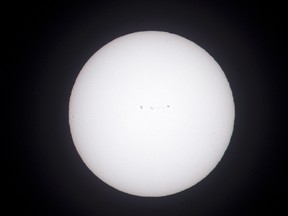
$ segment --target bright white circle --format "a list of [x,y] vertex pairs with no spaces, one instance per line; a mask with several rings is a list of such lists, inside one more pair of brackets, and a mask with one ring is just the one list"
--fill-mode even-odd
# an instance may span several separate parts
[[134,195],[148,197],[154,197],[170,195],[184,190],[196,184],[208,175],[215,167],[222,157],[229,143],[233,131],[234,119],[234,104],[231,89],[223,71],[213,58],[203,49],[194,43],[180,36],[165,32],[147,31],[129,34],[118,38],[107,44],[94,54],[85,65],[78,76],[71,93],[69,108],[69,122],[74,143],[79,154],[89,169],[98,177],[109,185],[123,192]]

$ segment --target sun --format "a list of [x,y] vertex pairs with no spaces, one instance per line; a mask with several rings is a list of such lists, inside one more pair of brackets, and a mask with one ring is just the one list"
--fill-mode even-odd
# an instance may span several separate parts
[[130,34],[120,37],[107,44],[95,53],[87,62],[79,73],[72,90],[69,106],[69,122],[74,143],[79,154],[89,169],[99,178],[112,187],[122,192],[138,196],[151,197],[165,196],[177,193],[189,188],[196,184],[208,175],[216,166],[228,147],[233,130],[235,111],[232,92],[228,81],[220,66],[205,50],[193,42],[178,35],[165,32],[151,31],[143,31]]

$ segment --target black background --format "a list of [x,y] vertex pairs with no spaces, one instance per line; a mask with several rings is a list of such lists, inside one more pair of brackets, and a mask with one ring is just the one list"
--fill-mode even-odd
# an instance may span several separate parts
[[[79,215],[83,216],[98,215],[197,215],[253,215],[264,213],[271,215],[285,215],[285,208],[287,189],[287,141],[285,137],[287,117],[285,105],[287,98],[285,67],[287,43],[285,6],[276,1],[210,1],[106,1],[88,2],[58,1],[12,2],[1,9],[7,14],[2,19],[3,52],[4,58],[1,90],[8,100],[2,106],[6,108],[3,113],[5,119],[2,163],[5,167],[3,190],[4,205],[13,204],[8,209],[10,215],[18,214],[41,215]],[[218,166],[209,176],[192,188],[172,196],[157,198],[147,198],[132,196],[118,191],[108,186],[92,174],[84,164],[75,150],[70,134],[68,122],[68,105],[70,93],[76,78],[83,65],[98,49],[115,38],[129,33],[146,30],[155,30],[171,32],[185,37],[201,46],[213,56],[223,69],[230,83],[233,92],[236,109],[235,127],[230,145]]]

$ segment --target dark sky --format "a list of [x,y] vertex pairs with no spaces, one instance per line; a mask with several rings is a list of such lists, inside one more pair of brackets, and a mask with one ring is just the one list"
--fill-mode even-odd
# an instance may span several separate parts
[[[287,117],[286,111],[287,91],[287,76],[284,72],[286,68],[287,26],[284,3],[280,1],[210,1],[108,1],[96,1],[92,3],[67,1],[12,2],[2,8],[7,14],[2,19],[2,27],[4,63],[1,89],[8,101],[1,105],[5,107],[4,118],[8,122],[4,124],[4,148],[2,162],[5,168],[4,179],[4,205],[12,204],[8,209],[9,215],[24,214],[43,216],[61,216],[65,215],[74,216],[111,215],[164,216],[211,216],[242,216],[264,213],[268,215],[284,215],[287,193],[287,141],[285,137]],[[161,198],[142,198],[122,193],[106,185],[87,169],[74,148],[68,125],[68,105],[70,93],[77,75],[87,60],[101,47],[115,38],[129,33],[146,30],[157,30],[175,33],[195,42],[211,54],[220,65],[228,78],[233,92],[236,110],[235,128],[230,145],[221,161],[209,176],[195,186],[178,194]]]

